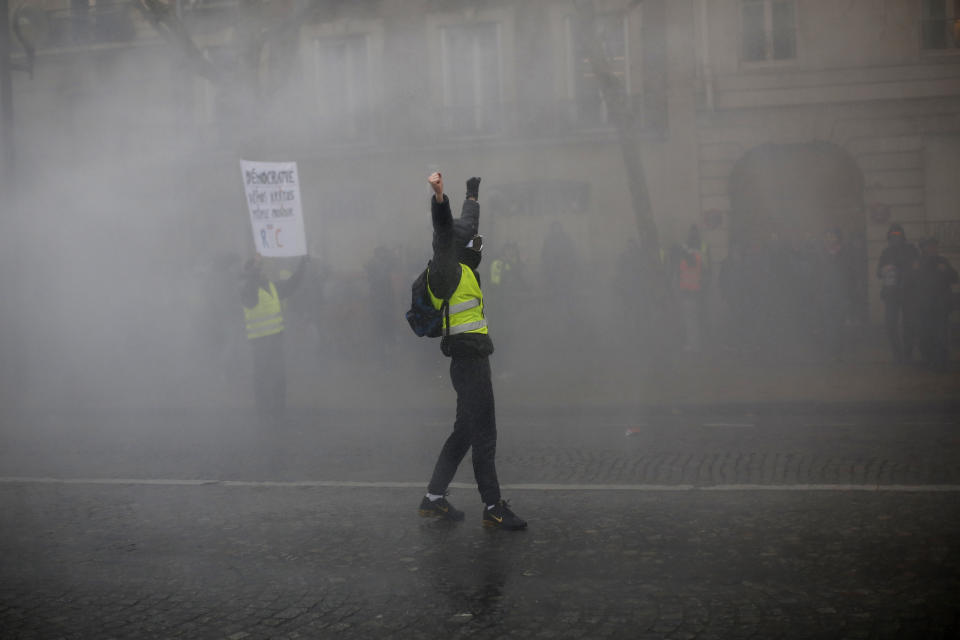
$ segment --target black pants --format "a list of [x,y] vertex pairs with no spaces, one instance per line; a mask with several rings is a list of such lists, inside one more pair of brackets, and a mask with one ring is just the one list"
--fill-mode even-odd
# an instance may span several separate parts
[[254,362],[254,395],[258,416],[262,419],[281,419],[285,416],[286,404],[286,370],[282,343],[283,333],[248,340],[252,347]]
[[915,331],[906,312],[901,295],[891,294],[884,298],[885,310],[885,329],[895,361],[909,361],[913,352],[915,336]]
[[921,353],[928,364],[936,366],[943,366],[949,361],[949,309],[934,309],[919,313],[916,322],[917,338]]
[[443,494],[452,480],[460,463],[472,446],[472,460],[476,482],[483,502],[488,505],[496,503],[501,498],[495,463],[496,443],[497,438],[493,390],[489,357],[475,358],[452,357],[450,367],[451,380],[457,395],[457,407],[453,433],[446,440],[436,464],[427,491],[432,494]]

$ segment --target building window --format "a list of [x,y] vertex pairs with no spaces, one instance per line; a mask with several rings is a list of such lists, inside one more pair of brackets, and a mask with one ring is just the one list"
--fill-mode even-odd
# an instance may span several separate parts
[[960,47],[960,0],[923,0],[923,9],[921,27],[923,48],[932,50],[953,49]]
[[[603,96],[599,79],[595,74],[581,38],[574,31],[577,27],[575,19],[567,20],[567,29],[570,57],[568,61],[570,81],[569,98],[575,121],[579,124],[589,126],[601,126],[609,123],[609,112]],[[596,15],[594,19],[595,37],[600,45],[612,72],[622,84],[627,97],[631,95],[627,27],[626,17],[621,13]]]
[[368,41],[366,35],[351,35],[353,36],[316,38],[313,42],[315,64],[316,110],[316,123],[325,138],[351,140],[370,134],[371,120],[370,77],[368,47]]
[[794,0],[743,0],[741,9],[742,23],[743,60],[750,62],[787,60],[797,58],[797,32],[796,5]]
[[441,41],[442,50],[443,106],[442,120],[445,130],[453,134],[464,134],[469,135],[498,133],[501,128],[501,105],[502,99],[501,82],[500,33],[498,24],[488,22],[443,27]]

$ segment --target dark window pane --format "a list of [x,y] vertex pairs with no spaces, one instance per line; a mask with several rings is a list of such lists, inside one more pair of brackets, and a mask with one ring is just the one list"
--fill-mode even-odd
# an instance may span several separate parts
[[[576,119],[579,124],[588,126],[605,125],[607,121],[607,114],[599,79],[594,73],[587,52],[572,32],[571,40],[576,46],[574,77],[575,94],[573,107]],[[611,71],[627,89],[627,47],[624,15],[617,13],[597,15],[594,22],[595,31],[594,36],[598,41]],[[577,27],[571,23],[571,29]]]
[[365,129],[367,115],[370,109],[368,64],[366,39],[362,35],[342,38],[321,39],[316,41],[317,71],[317,108],[315,116],[319,125],[326,135],[338,138],[346,138],[358,135]]
[[924,0],[924,17],[930,19],[942,19],[946,18],[946,7],[945,0]]
[[795,58],[796,54],[796,23],[795,6],[792,0],[772,3],[773,49],[773,58],[778,60]]
[[744,60],[751,61],[765,60],[767,56],[766,51],[765,16],[765,6],[763,2],[751,2],[743,3],[742,12],[742,22],[743,54]]
[[473,25],[446,27],[443,32],[446,61],[444,81],[446,92],[445,121],[449,130],[462,133],[493,132],[499,129],[500,81],[500,61],[498,27],[495,23],[482,23]]

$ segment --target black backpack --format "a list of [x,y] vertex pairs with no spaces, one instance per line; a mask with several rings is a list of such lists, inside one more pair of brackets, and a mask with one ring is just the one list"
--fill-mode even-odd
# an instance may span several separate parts
[[411,306],[405,315],[412,330],[418,337],[440,337],[444,335],[443,322],[445,317],[449,327],[449,299],[443,299],[440,310],[434,307],[428,290],[428,273],[430,266],[429,262],[427,268],[422,271],[412,284]]

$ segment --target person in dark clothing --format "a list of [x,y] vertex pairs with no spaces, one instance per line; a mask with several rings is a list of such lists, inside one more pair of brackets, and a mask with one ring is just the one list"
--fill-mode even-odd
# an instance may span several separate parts
[[821,334],[824,345],[831,357],[837,361],[842,360],[844,348],[844,325],[849,315],[853,277],[852,266],[844,246],[841,232],[837,228],[824,233],[824,250],[819,277],[821,324]]
[[244,264],[241,297],[246,323],[247,336],[252,347],[254,362],[254,395],[257,412],[261,422],[278,424],[284,420],[286,411],[286,372],[282,340],[284,330],[282,302],[296,289],[303,276],[308,260],[307,256],[302,257],[295,272],[285,280],[273,282],[264,275],[261,255],[257,255]]
[[373,257],[366,263],[365,268],[369,289],[369,306],[370,314],[374,322],[374,329],[379,342],[376,346],[378,358],[385,361],[396,343],[395,316],[397,309],[393,284],[393,275],[396,269],[396,256],[386,246],[380,245],[375,248]]
[[944,368],[949,358],[948,345],[949,315],[952,304],[952,285],[958,282],[958,273],[946,259],[939,255],[939,242],[934,238],[928,238],[920,242],[920,255],[911,270],[907,272],[904,284],[908,313],[915,328],[918,345],[926,363],[936,369]]
[[419,509],[420,516],[462,520],[465,515],[446,500],[447,489],[467,451],[472,448],[474,474],[484,507],[482,521],[484,526],[515,530],[525,528],[528,524],[513,513],[506,501],[502,499],[495,464],[497,434],[493,391],[489,358],[494,349],[488,332],[483,310],[483,296],[477,271],[481,259],[482,237],[478,235],[479,217],[478,193],[480,178],[469,178],[460,220],[453,219],[448,198],[443,191],[442,176],[437,171],[428,178],[435,195],[430,199],[433,230],[433,258],[428,268],[428,288],[435,307],[440,310],[443,300],[449,300],[449,319],[445,319],[441,348],[443,354],[451,358],[450,375],[457,397],[456,417],[453,430],[443,446]]
[[902,226],[894,222],[890,227],[887,233],[888,246],[883,251],[878,261],[876,273],[881,282],[881,298],[885,306],[885,328],[895,362],[907,362],[911,361],[914,344],[914,329],[910,322],[910,315],[905,312],[904,287],[905,276],[919,255],[916,247],[908,243]]

